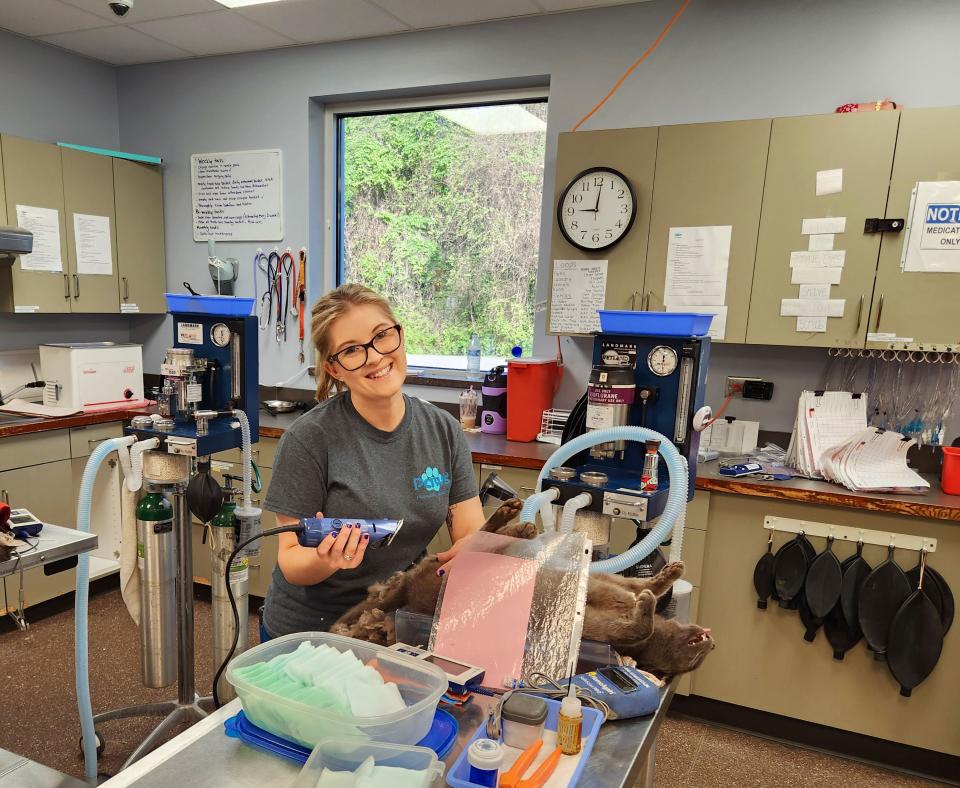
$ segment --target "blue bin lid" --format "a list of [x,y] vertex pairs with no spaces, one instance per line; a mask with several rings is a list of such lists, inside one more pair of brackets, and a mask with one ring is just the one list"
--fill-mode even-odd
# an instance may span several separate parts
[[[225,733],[229,737],[238,739],[246,744],[301,764],[305,764],[312,750],[270,733],[252,723],[242,710],[237,714],[224,722]],[[458,723],[447,711],[437,708],[430,732],[416,745],[433,750],[441,760],[448,754],[456,739],[458,730]]]

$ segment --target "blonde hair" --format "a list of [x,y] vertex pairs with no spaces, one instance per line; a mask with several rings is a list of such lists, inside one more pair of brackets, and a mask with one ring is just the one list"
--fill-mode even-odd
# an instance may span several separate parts
[[380,308],[392,323],[398,322],[386,298],[366,286],[359,284],[345,284],[320,297],[312,308],[311,338],[317,354],[316,358],[317,362],[315,372],[317,384],[317,400],[322,403],[334,392],[342,391],[347,387],[343,382],[330,375],[323,366],[331,353],[330,340],[330,330],[334,322],[354,306],[373,305]]

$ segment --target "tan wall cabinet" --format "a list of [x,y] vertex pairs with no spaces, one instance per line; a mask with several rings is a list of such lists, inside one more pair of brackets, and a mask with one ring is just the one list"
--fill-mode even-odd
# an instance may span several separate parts
[[[559,135],[556,162],[556,183],[553,207],[549,215],[552,226],[550,285],[552,290],[552,261],[558,259],[607,260],[606,309],[639,309],[643,293],[657,148],[658,128],[646,128],[609,130],[589,132],[563,133]],[[633,227],[614,247],[596,251],[584,251],[570,244],[560,232],[555,213],[557,203],[567,185],[583,170],[596,166],[611,167],[621,172],[630,182],[634,190],[637,212]]]
[[117,219],[117,254],[119,273],[119,303],[135,311],[158,314],[166,312],[165,291],[166,287],[164,240],[162,172],[157,166],[120,159],[113,159],[113,171]]
[[745,340],[766,166],[771,120],[743,121],[660,127],[656,164],[656,186],[654,192],[644,291],[644,308],[663,309],[669,235],[671,227],[732,226],[726,293],[728,312],[724,341],[741,343]]
[[[901,261],[905,233],[883,234],[875,289],[869,317],[869,332],[893,333],[898,337],[912,338],[914,346],[956,349],[960,342],[960,311],[956,308],[960,291],[960,273],[922,272],[902,272]],[[960,180],[960,108],[902,109],[886,214],[887,218],[908,218],[912,190],[918,181]],[[888,342],[868,342],[867,347],[892,347]]]
[[[64,195],[67,257],[69,266],[71,301],[70,306],[72,312],[91,313],[109,313],[118,311],[118,279],[116,259],[116,223],[112,158],[67,148],[60,149]],[[81,273],[78,264],[74,214],[108,218],[110,228],[111,267],[109,275]]]
[[[865,218],[883,217],[900,113],[898,111],[778,118],[773,121],[747,333],[748,343],[820,347],[864,345],[881,236],[863,233]],[[842,317],[828,317],[826,333],[799,333],[796,316],[781,316],[781,299],[798,299],[800,285],[791,283],[791,252],[808,250],[808,236],[801,233],[803,219],[845,216],[845,232],[834,236],[834,250],[844,250],[845,256],[840,282],[830,287],[830,299],[846,299]],[[842,192],[816,196],[816,172],[838,168],[843,170]]]
[[[0,173],[3,185],[1,206],[5,223],[17,225],[17,205],[54,209],[58,211],[62,270],[56,273],[24,270],[20,258],[11,266],[0,267],[0,311],[52,313],[116,313],[120,312],[165,313],[165,269],[161,170],[156,166],[102,156],[46,143],[3,135],[0,139]],[[76,214],[107,217],[110,224],[111,274],[81,273],[78,267],[74,218]]]
[[1,137],[7,224],[17,225],[17,205],[57,210],[59,218],[59,230],[62,271],[54,272],[24,270],[19,257],[12,265],[0,268],[0,310],[8,312],[33,311],[44,313],[70,313],[72,299],[64,206],[64,196],[60,149],[56,145],[5,135]]

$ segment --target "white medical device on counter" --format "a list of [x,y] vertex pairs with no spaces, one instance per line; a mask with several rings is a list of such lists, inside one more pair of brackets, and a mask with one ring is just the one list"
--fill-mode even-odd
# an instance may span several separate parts
[[81,343],[44,344],[39,346],[42,376],[45,383],[43,405],[69,408],[78,410],[140,401],[144,400],[142,346],[133,343],[91,342]]
[[466,691],[480,684],[485,675],[485,669],[475,666],[438,656],[433,652],[400,642],[390,645],[389,649],[426,661],[440,668],[446,675],[452,689],[456,691]]

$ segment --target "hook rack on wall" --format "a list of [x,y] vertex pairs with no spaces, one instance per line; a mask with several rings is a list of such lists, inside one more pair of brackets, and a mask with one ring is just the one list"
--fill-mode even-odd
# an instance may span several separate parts
[[826,537],[833,536],[835,540],[849,542],[855,544],[861,541],[865,544],[887,547],[892,544],[897,548],[932,553],[936,552],[937,540],[932,538],[864,529],[853,527],[771,516],[765,516],[764,521],[764,528],[771,531],[797,534],[802,532],[809,537]]

